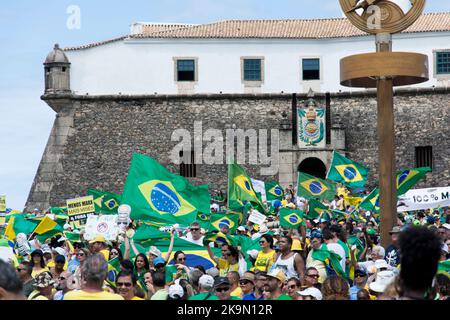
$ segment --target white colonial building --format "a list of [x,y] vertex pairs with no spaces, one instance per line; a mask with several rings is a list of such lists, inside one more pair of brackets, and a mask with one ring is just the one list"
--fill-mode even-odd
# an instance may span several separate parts
[[[335,92],[350,90],[339,85],[339,60],[345,56],[375,51],[374,36],[365,35],[344,18],[310,20],[233,20],[201,25],[138,23],[132,25],[130,34],[119,38],[78,47],[64,48],[70,64],[70,90],[75,94],[83,95],[128,94],[187,94],[308,92],[311,87],[316,92]],[[440,87],[450,85],[450,13],[432,13],[424,15],[413,25],[402,33],[393,36],[393,51],[410,51],[426,54],[429,58],[430,80],[416,86],[425,87]]]

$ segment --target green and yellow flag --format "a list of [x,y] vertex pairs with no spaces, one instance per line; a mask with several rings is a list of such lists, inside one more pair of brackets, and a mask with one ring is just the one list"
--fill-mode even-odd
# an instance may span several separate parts
[[204,185],[196,187],[191,185],[187,179],[168,171],[164,167],[151,157],[134,153],[122,196],[122,203],[130,205],[132,209],[130,217],[132,219],[150,220],[172,224],[177,223],[184,226],[188,225],[196,219],[198,212],[210,212],[210,195],[208,191],[208,186]]
[[354,211],[357,211],[358,207],[372,212],[379,212],[380,208],[379,197],[379,188],[376,188],[367,196],[361,201],[359,205]]
[[228,226],[230,231],[230,234],[234,234],[236,230],[239,225],[239,215],[235,214],[228,214],[224,212],[220,213],[215,213],[211,214],[209,228],[208,226],[208,231],[220,231],[221,227]]
[[9,240],[14,241],[18,233],[23,233],[28,236],[32,233],[39,223],[40,222],[33,221],[26,219],[23,214],[14,214],[10,216],[7,227],[5,231],[5,237]]
[[313,249],[312,257],[313,259],[321,261],[325,263],[328,276],[335,274],[343,278],[348,280],[349,278],[345,271],[342,268],[340,264],[341,257],[337,254],[329,250],[326,244],[322,244],[322,246],[318,249]]
[[259,211],[263,213],[267,213],[264,206],[258,197],[253,187],[251,180],[243,168],[233,161],[233,162],[228,165],[228,208],[234,208],[233,203],[242,203],[246,201],[250,202]]
[[405,193],[409,190],[420,180],[426,175],[426,173],[431,171],[431,168],[427,167],[416,168],[406,169],[398,171],[396,179],[397,183],[397,196],[403,195]]
[[309,209],[307,217],[309,220],[313,220],[319,217],[323,212],[328,211],[329,208],[323,204],[319,201],[314,199],[312,199],[308,201],[308,205]]
[[284,191],[283,189],[279,184],[275,182],[268,181],[264,183],[265,185],[266,197],[267,201],[278,200],[282,200],[284,197]]
[[363,187],[365,184],[367,179],[368,171],[364,166],[347,158],[333,150],[333,156],[329,171],[328,171],[326,179],[342,183],[348,187],[353,188]]
[[95,189],[88,189],[88,195],[92,195],[94,199],[95,212],[105,214],[117,214],[117,210],[121,203],[121,195],[113,193]]
[[279,212],[280,217],[280,223],[281,227],[285,228],[296,229],[301,225],[306,226],[306,224],[304,218],[304,211],[300,210],[296,210],[287,208],[281,208]]
[[298,176],[297,195],[304,198],[309,199],[315,199],[317,198],[321,200],[325,199],[332,200],[336,193],[336,185],[330,182],[299,171]]
[[47,216],[45,216],[41,221],[37,227],[33,231],[40,242],[44,242],[44,241],[53,237],[57,235],[62,235],[64,234],[64,230],[62,226],[58,224],[58,223]]

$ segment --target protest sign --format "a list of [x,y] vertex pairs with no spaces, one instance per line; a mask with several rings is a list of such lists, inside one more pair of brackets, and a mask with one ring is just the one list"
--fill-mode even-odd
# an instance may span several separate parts
[[95,211],[95,208],[93,200],[93,195],[89,196],[72,199],[66,200],[69,219],[70,224],[75,228],[79,228],[86,224],[86,219],[87,221],[88,216],[93,215]]
[[399,197],[398,202],[398,206],[397,211],[401,212],[406,211],[424,210],[425,209],[436,208],[450,206],[450,187],[441,187],[437,188],[433,188],[417,189],[410,190],[403,195]]
[[0,212],[6,212],[6,196],[4,195],[0,195]]
[[93,215],[88,217],[85,228],[85,233],[84,238],[87,240],[93,240],[96,236],[100,235],[104,236],[106,240],[116,240],[117,236],[119,232],[119,228],[117,223],[118,215],[111,215],[93,216]]
[[252,222],[258,225],[260,225],[264,223],[266,219],[266,217],[265,215],[260,213],[256,211],[253,211],[250,216],[249,215],[248,221]]

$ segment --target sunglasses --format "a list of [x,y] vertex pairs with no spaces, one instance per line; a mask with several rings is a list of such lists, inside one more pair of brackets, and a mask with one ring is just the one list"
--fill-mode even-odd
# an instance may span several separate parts
[[319,275],[317,274],[312,274],[310,275],[306,275],[309,277],[315,278],[319,278]]
[[176,260],[180,261],[184,261],[187,259],[185,258],[179,258]]
[[118,255],[118,252],[114,251],[110,252],[110,255]]
[[23,270],[25,270],[25,269],[18,267],[15,269],[19,272]]
[[76,256],[83,256],[86,254],[82,253],[77,253]]
[[363,278],[367,276],[363,274],[355,274],[355,277],[359,277]]
[[259,241],[260,244],[266,243],[266,241]]
[[192,228],[189,230],[194,231],[198,231],[201,229],[197,228]]
[[127,287],[131,287],[132,285],[132,283],[124,282],[117,282],[117,287],[123,287],[123,286]]
[[239,282],[241,286],[242,285],[245,285],[251,282],[247,280],[243,280]]
[[215,291],[218,292],[224,292],[229,291],[230,288],[228,287],[225,287],[221,288],[216,288]]
[[298,287],[295,285],[291,285],[287,288],[292,289],[294,289]]

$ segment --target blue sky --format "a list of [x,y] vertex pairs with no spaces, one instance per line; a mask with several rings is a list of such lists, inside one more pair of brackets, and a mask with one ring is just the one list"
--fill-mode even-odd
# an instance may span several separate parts
[[[62,47],[85,44],[128,34],[130,24],[134,22],[174,22],[198,24],[229,19],[292,19],[338,17],[342,16],[338,0],[148,0],[43,0],[39,1],[27,0],[3,1],[0,8],[0,103],[0,148],[0,195],[7,195],[7,206],[21,210],[24,206],[55,118],[55,113],[40,98],[44,89],[43,62],[55,43],[59,43]],[[79,6],[81,13],[81,29],[69,29],[66,24],[70,14],[66,10],[72,5]],[[428,0],[426,12],[450,12],[450,1]]]

